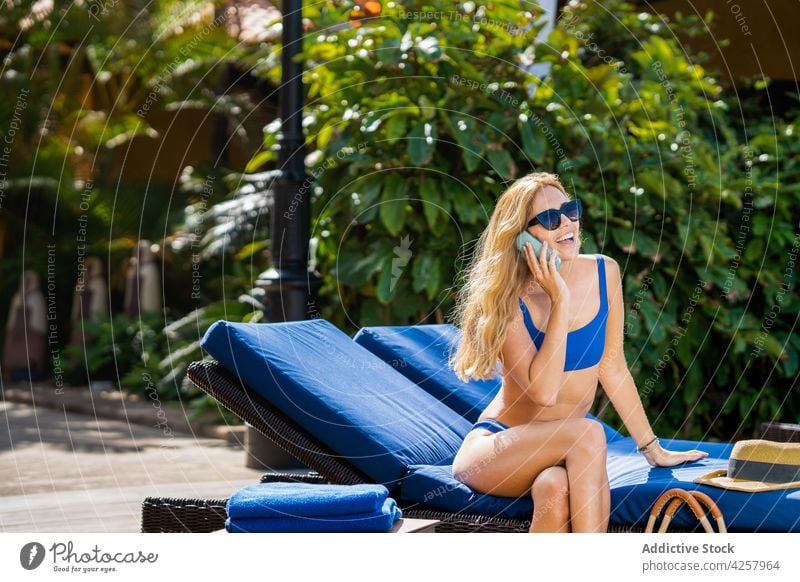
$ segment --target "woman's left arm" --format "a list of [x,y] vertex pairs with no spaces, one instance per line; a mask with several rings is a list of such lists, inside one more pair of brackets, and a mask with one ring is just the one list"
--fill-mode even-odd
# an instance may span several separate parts
[[[626,361],[623,348],[624,334],[624,306],[620,271],[618,263],[614,259],[604,256],[607,284],[607,292],[609,304],[605,347],[599,366],[599,380],[604,390],[638,447],[645,446],[653,440],[655,436],[646,415],[641,399]],[[644,453],[651,466],[671,466],[688,461],[694,461],[706,457],[708,453],[697,450],[682,452],[673,452],[662,449],[656,440]]]

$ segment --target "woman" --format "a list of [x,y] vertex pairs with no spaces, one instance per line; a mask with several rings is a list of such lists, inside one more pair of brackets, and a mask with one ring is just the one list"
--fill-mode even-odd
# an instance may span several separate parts
[[[461,380],[491,378],[499,369],[503,386],[465,438],[453,462],[453,476],[478,492],[515,498],[530,492],[535,506],[530,532],[607,532],[610,504],[604,429],[600,423],[587,417],[599,381],[650,466],[670,466],[708,456],[703,451],[672,452],[661,448],[649,424],[623,352],[623,299],[619,265],[606,255],[579,255],[581,202],[570,199],[556,175],[535,172],[518,180],[500,198],[486,230],[481,236],[455,314],[464,337],[450,364]],[[538,257],[528,243],[521,254],[514,241],[525,230],[544,244]],[[561,258],[560,270],[556,270],[555,255]],[[545,259],[548,248],[554,251],[549,261]]]

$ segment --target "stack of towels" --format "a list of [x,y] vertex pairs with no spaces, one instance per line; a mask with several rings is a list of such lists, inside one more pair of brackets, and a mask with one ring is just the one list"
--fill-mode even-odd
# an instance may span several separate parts
[[338,485],[276,482],[249,485],[238,491],[229,498],[227,510],[226,531],[233,533],[264,532],[385,532],[391,530],[395,521],[402,517],[402,512],[383,484]]

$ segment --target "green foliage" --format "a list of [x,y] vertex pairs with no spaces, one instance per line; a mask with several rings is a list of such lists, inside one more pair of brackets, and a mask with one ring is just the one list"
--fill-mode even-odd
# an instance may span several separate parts
[[[797,239],[797,147],[792,123],[765,118],[740,128],[734,105],[697,58],[688,58],[673,32],[691,36],[703,33],[702,19],[678,17],[668,22],[624,2],[582,3],[567,7],[545,44],[532,42],[541,23],[531,3],[515,1],[478,6],[479,14],[465,13],[465,5],[430,0],[385,7],[381,17],[345,27],[349,3],[322,2],[306,7],[306,15],[328,33],[309,36],[304,46],[309,171],[315,178],[313,237],[319,237],[319,268],[326,280],[321,293],[335,299],[322,314],[341,327],[444,321],[453,304],[458,281],[476,239],[485,227],[496,200],[513,179],[533,170],[557,172],[567,188],[585,203],[583,253],[603,252],[622,266],[626,310],[627,358],[657,432],[695,438],[751,436],[758,421],[800,419],[800,404],[791,384],[798,370],[797,337],[791,330],[799,308],[789,252]],[[265,146],[275,144],[277,126],[266,133]],[[548,69],[534,75],[525,69],[531,62]],[[268,146],[261,162],[275,159]]]
[[[16,0],[0,13],[0,37],[13,40],[3,55],[3,87],[6,98],[0,101],[0,134],[13,138],[4,153],[0,247],[4,260],[18,258],[24,248],[7,242],[27,239],[27,261],[36,265],[45,252],[44,243],[52,243],[59,249],[58,271],[73,268],[79,243],[86,242],[88,252],[105,255],[109,247],[115,249],[108,268],[122,265],[139,238],[158,240],[171,230],[184,203],[171,180],[166,184],[140,171],[140,180],[119,177],[119,164],[123,165],[132,139],[158,136],[150,120],[179,109],[199,109],[228,119],[231,126],[240,127],[254,109],[242,92],[227,91],[229,69],[245,56],[245,48],[226,33],[220,5],[199,0],[160,0],[144,3],[56,2],[51,12],[37,8],[35,18],[30,18],[34,2]],[[86,240],[76,240],[77,220],[86,222]],[[267,50],[251,50],[248,59],[263,57]],[[71,298],[67,292],[59,296],[59,304],[69,305]],[[184,155],[188,152],[164,152],[163,156]]]
[[[311,173],[317,176],[313,215],[318,218],[313,235],[319,238],[320,270],[328,276],[321,293],[342,299],[343,305],[330,306],[325,315],[345,328],[350,320],[362,324],[417,322],[428,317],[441,320],[454,301],[450,285],[460,267],[459,248],[479,235],[497,197],[510,180],[532,167],[515,142],[519,141],[519,118],[527,109],[525,87],[530,78],[519,66],[543,20],[525,32],[515,28],[533,20],[517,9],[517,3],[496,4],[487,13],[498,25],[473,30],[473,22],[455,17],[454,5],[434,2],[425,5],[443,9],[441,20],[404,19],[402,10],[422,9],[422,3],[404,3],[402,8],[387,8],[380,18],[356,28],[310,39],[305,48],[309,105],[306,123],[313,148]],[[344,21],[347,8],[321,3],[308,8],[308,15],[323,28]]]
[[[112,379],[133,392],[146,391],[145,375],[154,380],[165,400],[187,398],[198,402],[198,395],[181,381],[186,357],[201,357],[184,335],[170,341],[161,328],[202,304],[213,310],[225,293],[242,293],[252,278],[242,252],[236,261],[214,255],[195,262],[190,245],[178,250],[170,244],[180,234],[185,206],[212,205],[231,191],[218,161],[203,170],[200,191],[193,190],[200,168],[186,167],[178,185],[147,174],[156,168],[129,168],[135,161],[127,160],[133,140],[158,139],[157,121],[169,120],[173,112],[194,109],[237,129],[237,137],[247,141],[248,120],[256,109],[243,86],[255,79],[237,78],[243,84],[231,87],[233,70],[247,70],[260,59],[268,63],[272,49],[267,43],[255,48],[238,42],[226,30],[229,3],[200,0],[164,0],[124,2],[54,2],[51,11],[28,0],[12,0],[0,12],[0,40],[4,40],[2,78],[5,99],[0,100],[0,135],[11,138],[0,165],[0,263],[4,275],[0,280],[0,305],[5,305],[16,290],[22,269],[37,269],[44,283],[46,270],[55,311],[54,324],[60,331],[70,328],[69,316],[79,255],[103,257],[112,313],[121,308],[128,259],[139,238],[163,243],[156,259],[161,269],[166,309],[160,321],[129,321],[123,316],[85,325],[88,337],[97,338],[84,348],[65,348],[66,378],[76,384],[95,379]],[[159,156],[189,160],[198,153],[192,143],[183,151],[158,151]],[[214,182],[211,196],[201,188],[204,178]],[[194,331],[201,334],[209,323],[199,318]],[[228,308],[226,312],[237,319],[243,309]],[[58,338],[63,346],[69,337],[62,332]],[[196,298],[192,285],[200,285]],[[0,313],[0,326],[7,313]]]
[[[163,318],[157,314],[144,314],[139,318],[131,320],[126,314],[119,314],[96,321],[83,321],[83,346],[70,345],[65,348],[62,363],[65,380],[74,385],[83,385],[100,381],[111,381],[129,389],[136,393],[143,394],[145,386],[141,380],[141,372],[149,372],[156,367],[158,354],[163,351],[165,339],[162,335]],[[140,375],[137,381],[131,370],[138,370]]]

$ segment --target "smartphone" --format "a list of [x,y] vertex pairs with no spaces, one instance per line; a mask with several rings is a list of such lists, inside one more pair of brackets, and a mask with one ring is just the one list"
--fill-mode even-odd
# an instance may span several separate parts
[[[534,255],[538,258],[540,255],[542,247],[542,243],[535,237],[526,230],[519,234],[516,240],[516,247],[521,253],[524,252],[524,245],[529,242],[532,244]],[[560,257],[556,253],[555,262],[556,270],[560,270],[561,261]],[[554,251],[550,248],[548,248],[546,257],[548,262],[549,262]]]

